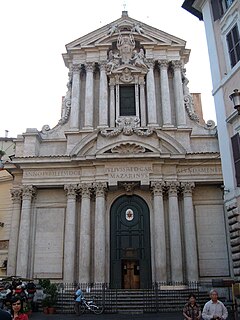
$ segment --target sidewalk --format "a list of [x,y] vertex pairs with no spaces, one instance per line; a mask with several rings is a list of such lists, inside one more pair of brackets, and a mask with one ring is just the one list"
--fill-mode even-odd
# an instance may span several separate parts
[[41,312],[34,312],[29,318],[29,320],[57,320],[55,319],[62,320],[81,320],[79,319],[86,320],[93,320],[97,319],[102,320],[108,320],[112,319],[117,320],[140,320],[144,319],[159,320],[179,320],[183,319],[182,313],[180,312],[162,313],[155,313],[133,314],[135,315],[127,314],[103,314],[99,315],[89,314],[84,314],[80,316],[77,316],[73,314],[60,314],[48,315]]

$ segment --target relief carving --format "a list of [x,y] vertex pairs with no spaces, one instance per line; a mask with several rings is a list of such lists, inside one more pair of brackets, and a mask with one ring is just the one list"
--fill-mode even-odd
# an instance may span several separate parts
[[145,148],[141,146],[134,143],[125,143],[121,144],[112,148],[111,151],[113,153],[126,154],[130,154],[143,153],[147,150]]

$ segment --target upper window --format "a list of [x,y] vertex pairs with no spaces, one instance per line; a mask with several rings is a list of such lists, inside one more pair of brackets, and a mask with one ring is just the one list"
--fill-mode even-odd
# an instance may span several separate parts
[[240,141],[239,132],[232,137],[231,138],[232,143],[233,157],[234,161],[235,169],[236,178],[237,186],[240,187]]
[[214,21],[215,21],[221,18],[228,9],[234,2],[236,0],[211,0],[211,4],[212,8]]
[[230,56],[231,67],[235,66],[236,64],[240,59],[240,40],[238,27],[239,26],[235,25],[226,36],[228,46],[229,58]]
[[134,85],[131,85],[127,86],[120,86],[120,116],[135,116],[136,114],[135,95],[135,89]]

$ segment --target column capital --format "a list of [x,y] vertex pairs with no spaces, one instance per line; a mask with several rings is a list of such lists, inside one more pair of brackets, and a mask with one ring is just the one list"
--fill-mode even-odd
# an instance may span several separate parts
[[85,62],[85,67],[87,74],[89,72],[93,72],[95,64],[96,63],[91,62],[87,62],[86,64]]
[[21,201],[22,193],[22,189],[20,188],[14,188],[10,190],[11,195],[13,203],[19,203]]
[[159,196],[157,195],[161,196],[162,195],[164,190],[165,190],[165,183],[162,181],[151,181],[151,189],[154,196]]
[[169,65],[169,61],[165,59],[161,60],[158,60],[159,66],[160,71],[162,69],[167,69]]
[[181,69],[182,67],[182,62],[179,60],[173,60],[172,62],[172,66],[174,70]]
[[106,69],[107,63],[104,61],[105,62],[101,62],[99,65],[100,71],[105,71],[106,73]]
[[105,193],[107,189],[107,183],[105,182],[95,182],[94,184],[93,182],[93,187],[97,198],[98,197],[104,197],[105,195]]
[[34,197],[35,195],[37,190],[36,187],[35,187],[31,185],[26,185],[22,187],[22,198],[27,200],[31,200],[33,196]]
[[92,184],[84,183],[82,183],[78,185],[82,198],[90,198],[91,194],[92,186]]
[[81,65],[77,64],[73,64],[71,68],[71,72],[74,73],[79,73],[81,69]]
[[77,189],[78,191],[78,186],[74,184],[70,184],[68,185],[64,185],[64,189],[66,192],[68,198],[74,198],[76,197]]
[[154,61],[155,63],[154,59],[147,59],[147,67],[148,65],[149,69],[153,69],[154,65]]
[[194,188],[195,188],[195,183],[193,182],[181,182],[181,187],[183,191],[184,196],[191,196]]
[[178,181],[167,181],[166,184],[166,186],[168,189],[169,196],[176,196],[178,192],[180,184]]

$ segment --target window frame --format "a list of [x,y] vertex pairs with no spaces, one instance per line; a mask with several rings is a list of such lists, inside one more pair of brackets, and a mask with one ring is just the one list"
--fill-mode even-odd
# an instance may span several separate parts
[[[240,35],[238,25],[236,22],[235,24],[226,35],[226,40],[228,52],[228,55],[231,67],[232,69],[240,60]],[[237,37],[237,39],[235,39],[234,34],[234,29],[236,29]],[[232,45],[230,48],[230,40]]]

